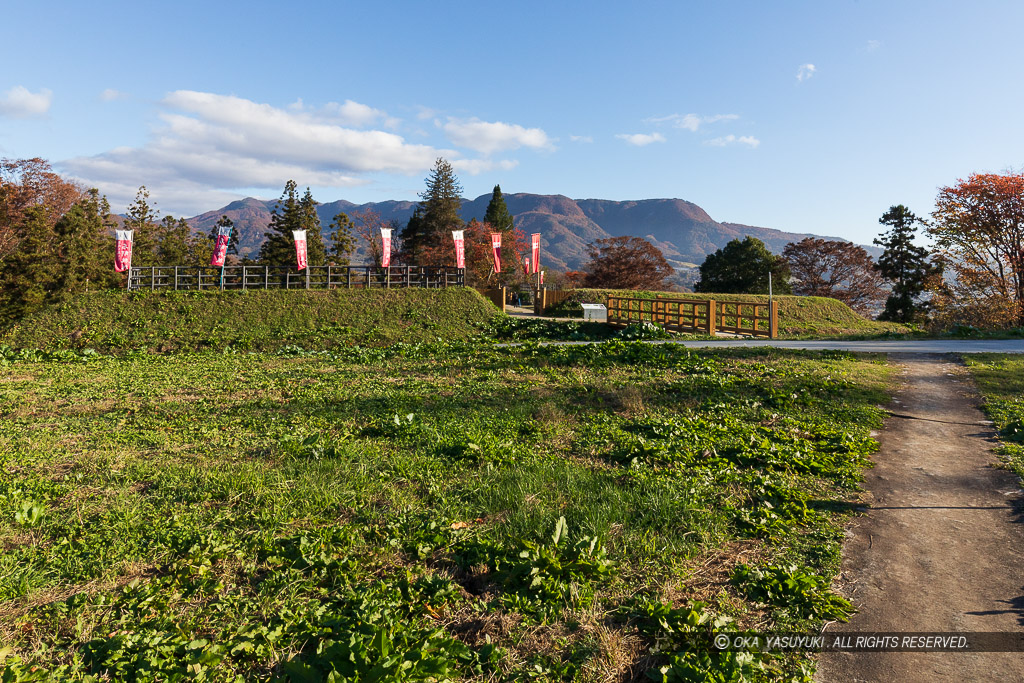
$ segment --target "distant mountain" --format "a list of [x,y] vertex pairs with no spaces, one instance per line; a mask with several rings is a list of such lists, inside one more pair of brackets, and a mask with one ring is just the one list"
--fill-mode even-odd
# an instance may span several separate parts
[[[780,253],[787,244],[814,235],[786,232],[769,228],[715,221],[699,205],[679,199],[654,199],[627,201],[592,199],[574,200],[561,195],[540,195],[520,193],[503,195],[518,228],[528,235],[537,232],[541,233],[542,263],[560,270],[581,268],[587,260],[586,245],[598,239],[616,236],[638,236],[649,240],[661,249],[669,261],[677,268],[691,268],[703,262],[704,258],[733,239],[753,236],[763,241],[773,253]],[[195,231],[209,232],[221,215],[227,215],[239,228],[239,254],[253,258],[259,253],[276,201],[247,198],[189,219]],[[375,211],[386,221],[396,220],[404,226],[417,204],[410,201],[389,201],[361,204],[339,200],[317,206],[317,210],[327,238],[328,226],[338,212]],[[464,219],[483,218],[491,195],[486,194],[472,200],[464,200],[461,214]],[[365,245],[360,244],[352,263],[366,261]],[[877,248],[864,246],[875,257],[882,252]]]

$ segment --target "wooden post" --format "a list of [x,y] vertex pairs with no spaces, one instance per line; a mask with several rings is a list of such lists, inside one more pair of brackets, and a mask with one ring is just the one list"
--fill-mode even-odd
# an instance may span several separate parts
[[265,290],[269,288],[269,266],[264,266],[264,288]]
[[247,286],[247,266],[242,265],[242,290],[245,291]]
[[778,334],[778,301],[772,300],[769,305],[770,309],[769,316],[770,314],[769,327],[769,337],[773,339],[777,338]]
[[716,323],[717,311],[717,305],[714,299],[710,299],[708,302],[708,315],[707,334],[711,336],[715,336],[717,327]]
[[347,279],[346,280],[346,288],[351,290],[352,282],[352,274],[351,265],[346,268]]

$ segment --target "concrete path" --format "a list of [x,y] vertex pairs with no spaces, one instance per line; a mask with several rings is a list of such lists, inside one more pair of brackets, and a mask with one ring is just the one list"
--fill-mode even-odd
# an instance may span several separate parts
[[[978,408],[972,383],[964,368],[948,358],[915,355],[891,357],[905,368],[904,383],[890,407],[892,414],[879,437],[881,447],[864,483],[869,511],[854,520],[845,544],[840,588],[860,611],[848,624],[831,625],[828,631],[939,632],[1008,632],[1024,634],[1024,501],[1016,476],[990,466],[995,460],[992,428]],[[886,681],[1024,681],[1024,652],[993,653],[823,652],[816,679],[821,682]]]

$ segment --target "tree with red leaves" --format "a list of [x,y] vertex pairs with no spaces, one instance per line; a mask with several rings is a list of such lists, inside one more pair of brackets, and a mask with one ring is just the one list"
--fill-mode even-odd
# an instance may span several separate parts
[[1024,327],[1024,174],[973,174],[949,187],[940,188],[928,233],[934,239],[938,261],[956,278],[950,283],[939,283],[934,303],[940,322],[966,323],[982,327]]
[[862,315],[879,304],[885,295],[884,281],[867,251],[863,247],[847,242],[809,237],[798,242],[787,244],[781,255],[789,263],[793,293],[798,295],[828,297],[844,302]]
[[587,274],[583,282],[586,287],[603,288],[660,290],[668,287],[667,279],[674,274],[674,270],[659,249],[646,240],[638,237],[622,236],[597,240],[586,247],[590,262],[583,267]]

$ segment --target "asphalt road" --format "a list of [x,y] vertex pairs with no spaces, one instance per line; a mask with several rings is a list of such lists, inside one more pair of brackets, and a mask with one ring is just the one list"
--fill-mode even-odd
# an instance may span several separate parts
[[1024,353],[1024,339],[996,339],[974,340],[947,339],[935,340],[885,340],[839,341],[817,340],[803,341],[739,339],[690,341],[669,342],[696,348],[722,348],[771,346],[785,348],[811,350],[840,350],[853,352],[954,354],[973,353],[1006,353],[1017,354]]
[[[661,341],[647,341],[653,344],[675,344],[693,348],[773,347],[809,350],[836,350],[870,353],[938,354],[1000,353],[1024,354],[1024,339],[982,340],[885,340],[841,341],[819,340],[803,341],[756,339],[719,339],[715,340]],[[541,342],[541,345],[575,345],[601,343],[588,341]],[[498,347],[516,347],[522,343],[499,343]]]

